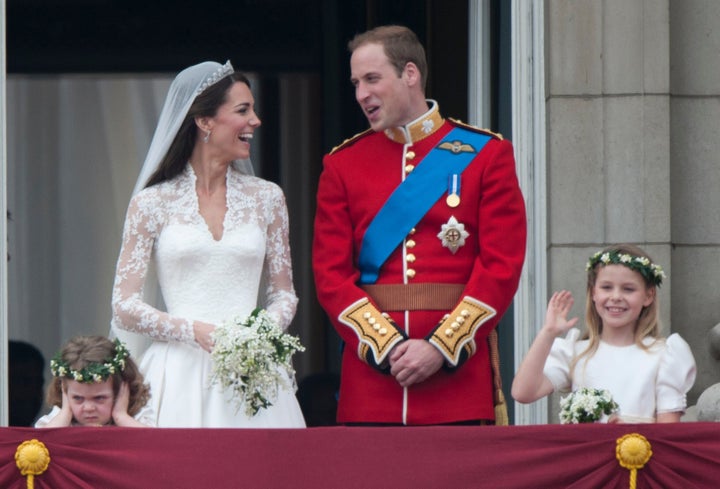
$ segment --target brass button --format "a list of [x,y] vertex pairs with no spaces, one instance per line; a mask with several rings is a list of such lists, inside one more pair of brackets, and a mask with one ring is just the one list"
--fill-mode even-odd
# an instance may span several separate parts
[[408,269],[406,272],[406,276],[411,279],[415,277],[416,273],[417,272],[413,269]]
[[414,228],[413,228],[409,231],[409,235],[414,235],[416,233],[416,229]]
[[412,160],[414,159],[416,155],[415,155],[414,151],[407,151],[405,155],[406,160]]
[[407,263],[414,263],[416,259],[415,255],[411,253],[406,256]]
[[414,248],[416,245],[415,241],[411,239],[410,239],[406,241],[406,247],[410,249]]
[[405,167],[405,172],[408,173],[412,172],[414,169],[415,168],[414,165],[410,164],[407,164]]

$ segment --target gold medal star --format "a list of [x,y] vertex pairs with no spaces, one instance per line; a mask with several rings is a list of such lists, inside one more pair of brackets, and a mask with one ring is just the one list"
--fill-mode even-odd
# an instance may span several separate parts
[[458,249],[465,244],[465,239],[470,235],[465,229],[464,224],[458,222],[454,216],[451,216],[447,223],[442,225],[441,230],[436,236],[441,240],[443,246],[448,248],[454,255]]

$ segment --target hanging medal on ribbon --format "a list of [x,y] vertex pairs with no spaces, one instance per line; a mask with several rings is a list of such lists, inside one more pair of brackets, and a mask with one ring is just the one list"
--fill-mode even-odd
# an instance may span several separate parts
[[460,184],[461,186],[460,174],[452,174],[448,176],[448,188],[446,202],[449,207],[453,208],[457,207],[460,203]]
[[[375,216],[365,232],[358,258],[358,264],[361,274],[358,284],[372,284],[377,281],[381,266],[412,229],[441,197],[449,191],[446,203],[452,207],[460,204],[460,178],[461,174],[492,137],[488,134],[471,131],[455,126],[438,145],[429,152],[387,199]],[[450,181],[450,189],[448,183],[448,176],[453,177]]]

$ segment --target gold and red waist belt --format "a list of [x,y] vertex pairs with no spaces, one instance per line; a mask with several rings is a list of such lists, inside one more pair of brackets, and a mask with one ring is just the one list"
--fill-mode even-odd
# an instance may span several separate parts
[[450,312],[460,300],[465,284],[433,283],[416,283],[414,284],[366,284],[360,286],[372,299],[381,311],[445,310]]

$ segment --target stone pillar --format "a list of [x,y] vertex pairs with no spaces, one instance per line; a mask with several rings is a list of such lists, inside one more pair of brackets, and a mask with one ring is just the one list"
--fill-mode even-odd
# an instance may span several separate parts
[[[693,419],[699,421],[720,421],[720,383],[714,383],[709,387],[702,391],[698,398],[697,405],[691,407],[686,415],[687,420]],[[720,324],[716,324],[710,331],[707,336],[708,352],[716,367],[720,359]]]
[[[665,269],[670,278],[658,292],[665,333],[669,332],[670,300],[674,283],[671,257],[670,136],[670,34],[668,1],[586,0],[565,1],[549,0],[546,4],[546,18],[548,218],[548,290],[570,289],[577,300],[572,314],[584,318],[585,290],[585,262],[591,253],[611,243],[628,242],[641,246]],[[551,403],[551,420],[556,419],[557,403],[555,398]]]
[[670,1],[670,36],[671,130],[670,135],[672,232],[672,330],[680,333],[690,344],[698,364],[698,377],[689,395],[689,401],[696,399],[705,389],[720,381],[720,367],[717,360],[713,358],[707,343],[708,333],[720,320],[720,158],[720,64],[717,54],[720,50],[720,2],[713,0]]

